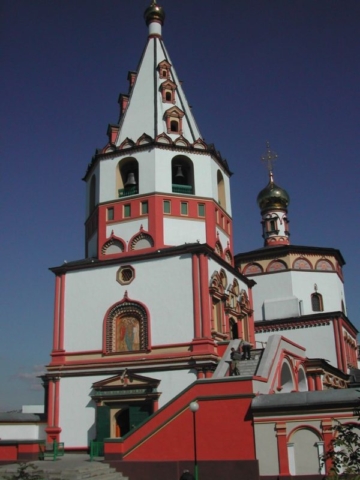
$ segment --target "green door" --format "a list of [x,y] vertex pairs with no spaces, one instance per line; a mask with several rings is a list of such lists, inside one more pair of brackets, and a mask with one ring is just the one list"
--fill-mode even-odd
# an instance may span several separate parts
[[98,406],[96,410],[96,441],[102,441],[106,438],[110,438],[110,408],[105,405],[103,406]]
[[142,404],[144,405],[130,405],[129,407],[129,411],[130,429],[132,429],[139,425],[147,419],[151,414],[151,405],[147,404]]

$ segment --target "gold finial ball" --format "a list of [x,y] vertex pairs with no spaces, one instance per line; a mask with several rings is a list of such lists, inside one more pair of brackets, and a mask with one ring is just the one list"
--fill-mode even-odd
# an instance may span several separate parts
[[164,23],[165,17],[165,13],[163,8],[157,4],[155,0],[153,0],[150,6],[148,7],[144,13],[144,17],[146,21],[146,25],[148,26],[152,21],[157,21],[161,23],[162,26]]
[[260,191],[257,198],[257,202],[261,210],[264,210],[270,208],[287,208],[290,202],[290,198],[287,192],[282,188],[278,186],[274,183],[271,180],[268,185],[264,189]]

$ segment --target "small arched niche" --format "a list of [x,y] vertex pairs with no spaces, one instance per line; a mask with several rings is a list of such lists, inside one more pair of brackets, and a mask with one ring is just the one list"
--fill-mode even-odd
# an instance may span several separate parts
[[116,191],[118,197],[122,197],[132,195],[139,193],[139,169],[138,162],[134,157],[128,157],[123,159],[118,163],[116,171]]
[[176,155],[172,160],[171,168],[172,172],[172,193],[195,194],[194,175],[194,171],[193,162],[187,157],[183,155]]

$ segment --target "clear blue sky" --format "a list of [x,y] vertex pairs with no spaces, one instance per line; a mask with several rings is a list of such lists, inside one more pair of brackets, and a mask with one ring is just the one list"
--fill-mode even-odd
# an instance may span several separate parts
[[[167,15],[163,32],[165,43],[205,140],[214,143],[228,161],[232,172],[232,193],[236,253],[262,247],[260,215],[255,197],[267,182],[267,172],[260,160],[267,140],[279,156],[275,171],[275,181],[290,193],[289,217],[292,244],[340,248],[347,263],[344,269],[348,317],[359,328],[359,251],[360,73],[359,0],[161,0]],[[3,73],[1,77],[1,252],[0,411],[19,407],[23,404],[43,402],[42,389],[34,378],[48,362],[52,344],[54,278],[48,267],[84,257],[85,194],[82,179],[95,148],[105,146],[107,125],[118,120],[117,96],[128,91],[127,72],[136,68],[147,37],[143,13],[150,0],[1,0],[1,44]]]

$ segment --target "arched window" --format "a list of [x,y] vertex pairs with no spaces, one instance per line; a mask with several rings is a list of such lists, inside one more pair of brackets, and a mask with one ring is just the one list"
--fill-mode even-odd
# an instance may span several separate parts
[[279,260],[274,260],[268,265],[267,270],[269,272],[285,270],[287,269],[287,265],[283,261]]
[[311,428],[306,428],[305,426],[298,429],[290,436],[288,445],[291,446],[292,453],[289,455],[291,475],[318,475],[322,468],[321,459],[323,451],[323,442],[320,434]]
[[167,80],[160,85],[160,89],[162,96],[162,101],[165,103],[175,103],[175,96],[176,84],[170,80]]
[[311,264],[307,259],[303,258],[299,258],[295,260],[293,264],[293,268],[299,270],[310,270],[312,269],[312,265]]
[[124,243],[117,239],[112,238],[109,240],[103,245],[102,250],[102,254],[107,255],[122,253],[124,250]]
[[193,163],[189,158],[183,155],[176,155],[172,160],[172,193],[195,194],[194,176],[194,172]]
[[215,244],[215,249],[214,249],[217,254],[222,257],[223,253],[222,245],[221,245],[220,241],[217,241]]
[[223,209],[226,209],[226,203],[225,186],[224,179],[222,174],[220,170],[218,170],[217,173],[217,179],[218,199],[218,203],[221,205]]
[[243,274],[246,275],[261,273],[263,273],[263,269],[262,266],[256,263],[254,263],[246,265],[243,271]]
[[106,331],[105,347],[106,353],[129,352],[140,350],[146,350],[148,347],[148,320],[147,313],[144,307],[138,303],[130,300],[126,295],[123,301],[113,307],[108,313],[105,321],[106,325],[105,331]]
[[229,322],[230,326],[230,338],[233,339],[237,339],[239,338],[238,331],[238,327],[237,322],[234,318],[230,318]]
[[89,213],[90,213],[94,210],[96,201],[96,177],[97,176],[93,175],[90,182],[89,202]]
[[334,269],[333,265],[332,264],[329,260],[324,259],[320,259],[316,264],[316,270],[327,271],[333,271]]
[[182,134],[182,120],[184,116],[184,112],[177,107],[175,106],[166,111],[164,115],[164,116],[166,123],[167,129],[167,133],[169,134],[173,133]]
[[323,311],[323,302],[322,295],[317,292],[316,292],[311,295],[311,300],[312,310],[315,312],[319,312]]
[[284,361],[284,362],[281,369],[280,378],[280,385],[282,393],[285,393],[290,392],[294,390],[294,382],[292,372],[290,367],[287,361]]
[[148,234],[144,233],[140,233],[136,236],[135,236],[131,242],[130,250],[139,250],[153,247],[154,243],[152,237]]
[[129,157],[122,160],[118,163],[116,175],[116,185],[117,189],[118,197],[122,197],[132,195],[139,193],[139,167],[136,158]]

